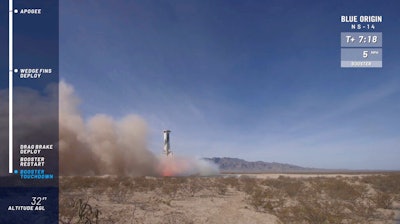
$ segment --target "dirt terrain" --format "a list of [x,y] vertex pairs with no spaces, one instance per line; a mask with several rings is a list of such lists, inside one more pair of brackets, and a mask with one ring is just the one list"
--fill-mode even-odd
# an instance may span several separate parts
[[282,223],[319,223],[399,223],[400,207],[400,173],[383,173],[381,174],[230,174],[211,177],[116,177],[111,176],[93,177],[60,177],[60,223],[137,223],[141,224],[196,223],[231,223],[235,224]]

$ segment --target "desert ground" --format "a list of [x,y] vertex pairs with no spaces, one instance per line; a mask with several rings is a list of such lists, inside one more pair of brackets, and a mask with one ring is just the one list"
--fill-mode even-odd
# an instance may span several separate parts
[[187,177],[119,177],[112,176],[90,177],[60,177],[60,223],[95,223],[146,224],[191,224],[202,223],[263,224],[294,223],[298,224],[349,223],[400,223],[400,173],[359,173],[355,174],[226,174],[208,177],[191,176]]

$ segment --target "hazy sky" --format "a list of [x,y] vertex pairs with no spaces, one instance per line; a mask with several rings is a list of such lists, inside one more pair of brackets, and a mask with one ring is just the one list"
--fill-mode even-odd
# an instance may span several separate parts
[[[179,0],[169,1],[89,0],[80,1],[60,0],[60,77],[73,85],[82,100],[81,109],[85,117],[98,113],[104,113],[118,118],[130,113],[140,114],[147,122],[149,129],[149,148],[156,153],[162,153],[162,130],[171,128],[171,146],[175,154],[191,155],[202,157],[225,156],[242,158],[253,161],[258,160],[288,163],[309,167],[364,169],[400,169],[400,58],[398,2],[394,0],[381,3],[374,1],[270,1],[219,1],[213,0],[183,1]],[[340,23],[340,15],[383,15],[383,24],[376,24],[376,31],[383,32],[383,69],[340,69],[340,32],[349,31],[349,25]]]

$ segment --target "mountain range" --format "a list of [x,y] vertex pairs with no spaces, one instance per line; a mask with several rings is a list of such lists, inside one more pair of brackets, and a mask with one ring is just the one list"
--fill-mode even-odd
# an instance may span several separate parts
[[242,159],[225,157],[215,157],[211,158],[203,158],[204,160],[209,161],[219,166],[220,171],[230,173],[228,172],[243,173],[253,173],[270,172],[272,173],[277,172],[281,173],[296,172],[316,172],[327,171],[327,170],[311,168],[307,168],[290,164],[281,163],[273,162],[268,162],[260,161],[250,162]]

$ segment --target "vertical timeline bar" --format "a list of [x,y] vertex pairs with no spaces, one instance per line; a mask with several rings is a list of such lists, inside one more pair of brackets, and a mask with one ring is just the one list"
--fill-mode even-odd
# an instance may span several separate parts
[[13,67],[13,12],[13,0],[9,0],[9,173],[13,173],[13,72],[14,74]]

